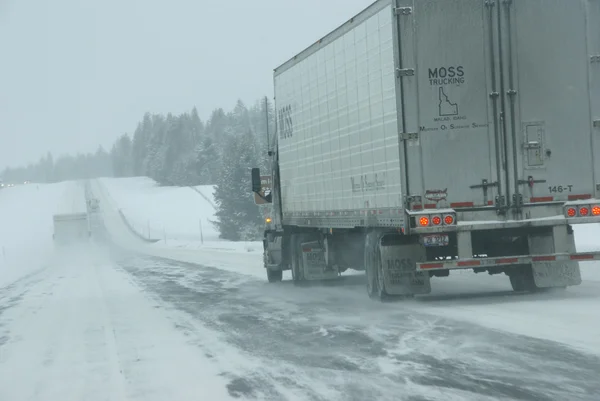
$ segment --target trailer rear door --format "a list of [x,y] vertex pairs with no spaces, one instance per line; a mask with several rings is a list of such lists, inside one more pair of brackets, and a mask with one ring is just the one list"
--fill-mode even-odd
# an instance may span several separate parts
[[513,193],[522,198],[524,203],[535,203],[592,197],[594,193],[594,174],[592,144],[592,118],[590,112],[590,84],[588,71],[590,67],[590,56],[588,49],[586,16],[589,3],[599,4],[597,0],[522,0],[501,2],[500,11],[501,28],[507,34],[503,51],[506,66],[503,70],[506,85],[509,125],[509,142],[513,143],[512,151],[515,155],[512,168],[517,172],[512,179]]
[[[424,195],[426,204],[441,206],[457,206],[486,205],[495,198],[494,183],[498,182],[496,145],[490,95],[493,91],[490,74],[494,73],[490,67],[489,41],[486,20],[486,6],[482,0],[443,1],[439,0],[421,0],[408,12],[397,12],[401,63],[404,68],[415,68],[415,76],[401,79],[405,108],[405,132],[419,132],[419,146],[407,146],[408,170],[411,195]],[[408,7],[412,2],[399,1],[397,10]],[[482,190],[470,187],[487,183],[485,197]],[[411,110],[411,102],[419,106]]]
[[399,38],[399,74],[403,99],[403,133],[419,132],[418,146],[406,146],[409,195],[423,195],[425,205],[459,207],[509,207],[519,213],[524,205],[580,198],[594,195],[591,100],[589,74],[590,59],[586,11],[597,6],[598,0],[463,0],[459,1],[423,0],[416,2],[396,0]]
[[[598,184],[600,180],[600,0],[588,1],[587,23],[588,35],[588,51],[590,55],[590,89],[591,105],[593,125],[593,133],[592,131],[595,169],[595,183]],[[600,196],[600,191],[596,187],[595,197]]]

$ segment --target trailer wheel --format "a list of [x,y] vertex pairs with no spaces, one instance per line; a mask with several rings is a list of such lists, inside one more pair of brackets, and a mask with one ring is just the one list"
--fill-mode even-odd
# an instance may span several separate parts
[[283,274],[282,270],[277,270],[265,269],[267,270],[267,274],[268,282],[270,283],[281,282],[282,280],[282,274]]
[[523,266],[515,267],[513,271],[509,273],[510,282],[514,292],[534,292],[538,290],[534,280],[532,267],[530,266]]

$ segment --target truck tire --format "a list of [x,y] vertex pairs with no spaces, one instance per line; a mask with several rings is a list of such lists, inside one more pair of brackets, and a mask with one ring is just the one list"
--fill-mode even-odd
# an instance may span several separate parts
[[268,282],[270,283],[281,282],[282,280],[282,270],[276,270],[266,269],[267,273]]
[[519,266],[509,273],[509,277],[510,281],[513,291],[518,292],[534,292],[538,290],[533,275],[533,271],[531,266]]

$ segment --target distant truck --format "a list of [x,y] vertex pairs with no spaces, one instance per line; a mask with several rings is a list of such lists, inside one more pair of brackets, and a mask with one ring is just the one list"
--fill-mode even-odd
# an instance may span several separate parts
[[432,277],[445,277],[458,268],[509,276],[514,291],[534,291],[541,288],[573,286],[581,283],[579,261],[600,260],[600,252],[577,253],[572,225],[600,222],[600,0],[421,0],[380,0],[274,70],[277,131],[273,149],[269,149],[272,190],[265,195],[259,169],[252,170],[252,190],[272,205],[264,236],[264,258],[269,282],[281,281],[283,270],[291,270],[294,283],[337,278],[346,269],[366,270],[367,293],[375,299],[430,293]]
[[72,214],[59,214],[53,216],[53,225],[54,229],[53,236],[54,243],[58,246],[62,246],[66,245],[79,243],[87,241],[91,235],[91,230],[87,213],[74,213]]
[[99,207],[99,200],[96,198],[90,198],[85,202],[87,203],[87,207],[90,212],[94,212],[98,211]]

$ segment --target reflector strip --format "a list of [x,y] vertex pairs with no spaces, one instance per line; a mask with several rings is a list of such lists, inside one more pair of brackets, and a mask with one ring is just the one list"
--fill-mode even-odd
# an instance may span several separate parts
[[569,201],[582,200],[592,199],[591,198],[593,197],[589,194],[582,194],[580,195],[569,195],[568,198]]
[[535,262],[554,261],[556,260],[556,256],[534,256],[533,258],[532,256],[532,261]]
[[437,208],[437,204],[425,204],[425,209],[435,209]]
[[303,252],[312,252],[312,248],[303,248]]
[[555,197],[549,196],[545,197],[534,197],[530,198],[530,202],[532,203],[536,203],[551,202],[555,199],[553,198]]
[[423,209],[422,205],[413,205],[412,208],[412,210],[421,210]]
[[468,266],[480,266],[481,264],[481,262],[477,260],[473,260],[469,261],[459,261],[457,264],[457,266],[463,267]]
[[490,200],[490,201],[487,202],[488,206],[493,206],[494,204],[494,202]]
[[439,268],[443,268],[444,266],[444,264],[442,263],[432,263],[428,264],[424,264],[420,265],[421,269],[428,269]]
[[518,263],[519,258],[503,258],[501,259],[497,259],[495,263],[498,264],[507,264]]
[[594,255],[590,254],[573,254],[575,255],[570,255],[570,259],[573,260],[592,260],[594,259]]
[[485,268],[498,266],[521,265],[525,265],[538,262],[551,262],[558,263],[570,260],[573,261],[579,261],[600,260],[600,251],[595,252],[578,253],[570,254],[562,253],[549,255],[527,256],[516,256],[492,258],[488,258],[446,261],[444,262],[417,263],[417,269],[424,270],[442,270],[467,269],[479,266]]
[[451,203],[451,208],[461,208],[470,207],[474,207],[474,203],[472,202],[458,202],[454,203]]

